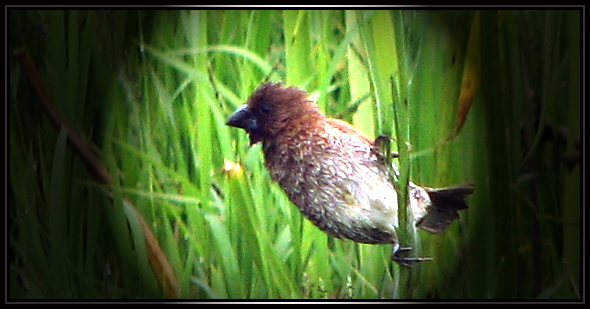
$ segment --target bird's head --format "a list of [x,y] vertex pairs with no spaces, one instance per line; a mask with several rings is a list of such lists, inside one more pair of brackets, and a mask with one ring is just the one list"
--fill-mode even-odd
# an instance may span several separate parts
[[264,140],[274,139],[280,134],[286,130],[295,127],[302,122],[309,121],[315,117],[322,117],[317,107],[313,102],[309,100],[309,95],[304,91],[295,87],[285,87],[280,83],[265,83],[258,88],[251,96],[246,104],[237,109],[230,117],[226,124],[228,125],[246,130],[250,137],[251,145]]

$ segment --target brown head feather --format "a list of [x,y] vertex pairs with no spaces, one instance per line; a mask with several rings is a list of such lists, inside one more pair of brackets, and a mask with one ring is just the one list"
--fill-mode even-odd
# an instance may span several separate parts
[[308,99],[308,94],[304,91],[296,87],[285,87],[280,83],[266,83],[259,87],[250,98],[247,104],[249,108],[257,119],[260,131],[264,140],[276,138],[282,132],[291,128],[297,128],[301,122],[315,122],[324,117],[319,111],[317,105]]

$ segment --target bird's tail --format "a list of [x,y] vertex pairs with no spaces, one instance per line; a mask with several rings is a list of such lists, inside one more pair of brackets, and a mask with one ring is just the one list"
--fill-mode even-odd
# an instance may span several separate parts
[[464,209],[469,208],[465,200],[467,196],[473,193],[473,184],[466,184],[453,187],[443,188],[438,189],[424,188],[429,195],[431,202],[430,208],[427,214],[419,220],[416,226],[421,228],[431,233],[436,234],[443,232],[454,220],[459,219],[458,211]]

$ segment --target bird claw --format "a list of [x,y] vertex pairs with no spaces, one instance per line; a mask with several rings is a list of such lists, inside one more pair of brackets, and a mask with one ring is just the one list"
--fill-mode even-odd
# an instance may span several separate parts
[[400,265],[408,268],[412,268],[415,263],[417,263],[425,261],[429,261],[433,260],[432,258],[428,257],[412,257],[402,256],[400,255],[411,250],[413,249],[410,247],[400,247],[396,244],[393,249],[392,254],[392,260],[393,260]]
[[[373,143],[374,150],[380,155],[383,156],[384,152],[384,145],[385,145],[389,146],[389,144],[392,140],[390,136],[384,135],[378,135],[380,136],[376,137]],[[393,159],[394,158],[399,157],[399,156],[398,152],[393,151],[389,153]]]

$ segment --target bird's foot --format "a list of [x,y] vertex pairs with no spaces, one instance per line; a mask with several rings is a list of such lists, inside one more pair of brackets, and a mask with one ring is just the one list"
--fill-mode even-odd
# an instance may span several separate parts
[[[374,150],[380,154],[381,156],[385,153],[384,149],[386,149],[385,146],[389,147],[389,143],[392,141],[391,137],[390,137],[386,135],[378,135],[380,136],[376,137],[373,143]],[[399,157],[399,156],[398,152],[393,151],[389,153],[393,159],[394,158]]]
[[403,254],[412,250],[412,247],[400,247],[399,244],[395,244],[393,248],[392,255],[392,260],[393,260],[400,265],[405,267],[412,268],[414,264],[425,261],[430,261],[434,259],[428,257],[413,257],[403,256]]

